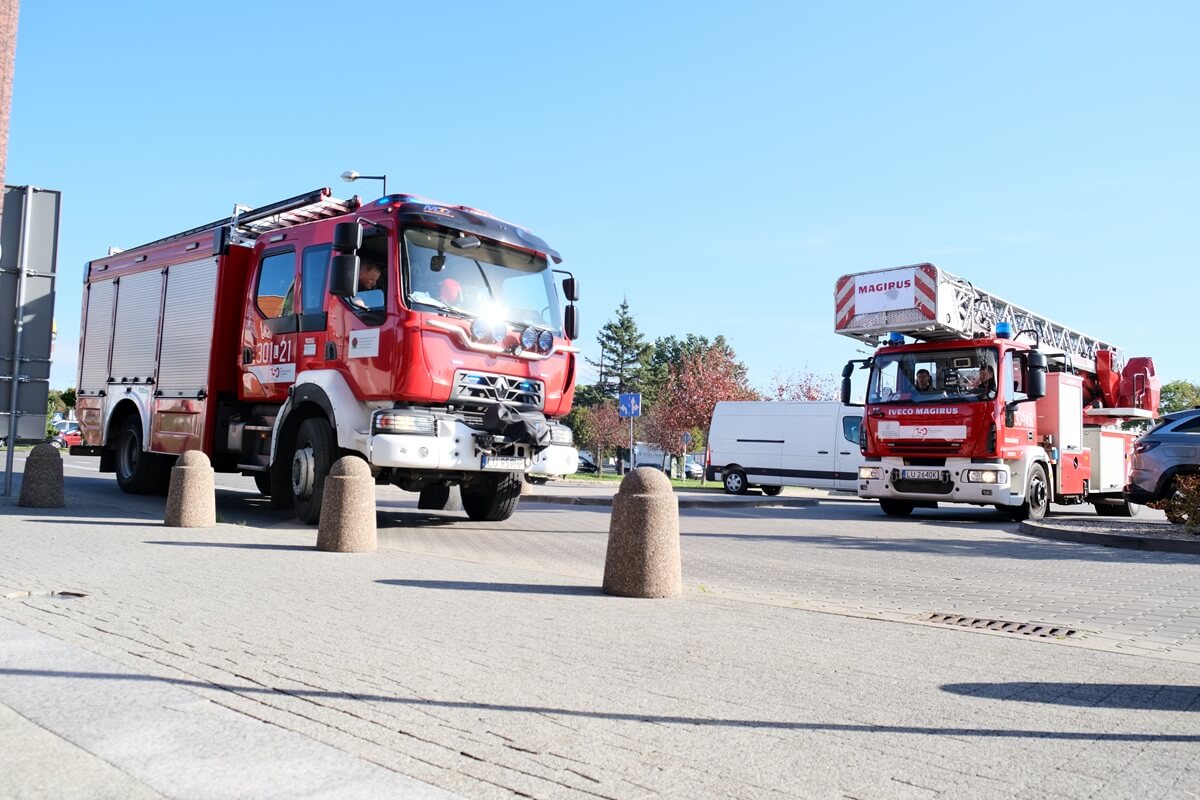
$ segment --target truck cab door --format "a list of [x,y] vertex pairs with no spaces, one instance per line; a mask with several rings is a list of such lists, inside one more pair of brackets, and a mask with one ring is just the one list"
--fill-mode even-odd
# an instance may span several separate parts
[[300,316],[296,307],[297,257],[295,247],[289,246],[262,251],[251,278],[251,293],[246,308],[243,326],[240,392],[240,399],[282,403],[287,398],[287,389],[294,384],[297,368],[297,340]]

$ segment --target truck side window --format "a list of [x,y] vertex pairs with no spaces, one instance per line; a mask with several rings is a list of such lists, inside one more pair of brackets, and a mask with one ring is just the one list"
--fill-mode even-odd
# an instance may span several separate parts
[[842,418],[843,435],[846,440],[857,446],[859,443],[859,435],[862,418],[857,416],[848,416]]
[[295,252],[291,250],[267,255],[262,259],[256,293],[256,304],[261,313],[268,318],[276,318],[294,314],[295,264]]
[[325,294],[331,251],[331,245],[319,245],[306,248],[303,252],[301,282],[302,304],[302,314],[321,313],[324,309]]
[[1026,399],[1027,395],[1024,391],[1024,378],[1025,361],[1023,357],[1015,360],[1012,350],[1005,353],[1003,364],[1003,372],[1001,378],[1003,385],[1002,399],[1006,402]]

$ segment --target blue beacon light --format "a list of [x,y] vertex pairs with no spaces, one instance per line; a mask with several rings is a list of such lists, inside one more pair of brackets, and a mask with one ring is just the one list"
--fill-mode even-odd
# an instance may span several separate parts
[[1011,323],[1005,321],[1001,321],[996,324],[996,337],[1002,339],[1012,339],[1012,330]]
[[888,345],[903,345],[905,340],[903,334],[896,332],[892,332],[888,334],[888,339],[887,341]]

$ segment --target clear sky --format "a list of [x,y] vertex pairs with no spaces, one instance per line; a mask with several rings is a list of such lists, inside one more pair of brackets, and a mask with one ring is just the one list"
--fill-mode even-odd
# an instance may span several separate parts
[[857,345],[833,333],[833,283],[841,274],[928,261],[1057,321],[1155,360],[1163,380],[1200,380],[1190,324],[1198,319],[1200,211],[1200,4],[1192,2],[739,2],[484,3],[158,2],[57,3],[28,0],[21,5],[6,181],[63,191],[53,388],[75,385],[82,264],[116,246],[131,246],[228,215],[235,202],[256,206],[325,185],[339,196],[378,194],[378,182],[343,183],[342,171],[389,175],[388,188],[481,208],[529,228],[561,252],[581,283],[582,348],[595,358],[597,331],[625,297],[645,336],[726,335],[759,388],[789,370],[836,374]]

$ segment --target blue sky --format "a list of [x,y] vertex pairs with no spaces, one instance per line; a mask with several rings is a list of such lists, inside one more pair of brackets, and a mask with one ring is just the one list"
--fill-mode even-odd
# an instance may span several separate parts
[[530,228],[562,253],[583,287],[581,347],[594,358],[596,332],[625,297],[646,337],[725,334],[760,388],[787,371],[836,374],[858,346],[833,333],[833,282],[841,274],[928,261],[1057,321],[1155,360],[1163,380],[1200,380],[1187,325],[1195,319],[1200,188],[1200,3],[876,3],[412,3],[204,2],[191,3],[21,4],[6,181],[63,191],[54,388],[74,385],[83,263],[116,246],[131,246],[228,215],[235,202],[256,206],[324,185],[341,195],[377,193],[378,182],[343,183],[344,170],[389,175],[389,188],[481,208]]

